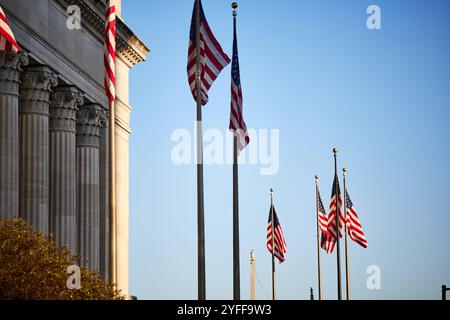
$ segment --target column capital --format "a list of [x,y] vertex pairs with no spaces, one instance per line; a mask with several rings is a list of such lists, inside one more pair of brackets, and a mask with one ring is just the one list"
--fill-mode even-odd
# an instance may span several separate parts
[[49,114],[48,107],[50,100],[50,95],[53,87],[55,87],[58,83],[57,74],[51,70],[48,66],[43,65],[26,67],[22,75],[22,82],[20,86],[20,113],[34,113],[47,115]]
[[106,120],[106,113],[104,109],[98,104],[83,104],[79,109],[77,113],[77,147],[80,146],[92,147],[99,148],[100,142],[100,128],[105,124]]
[[18,95],[19,86],[20,80],[20,72],[22,71],[21,67],[27,65],[29,60],[28,57],[28,53],[21,51],[19,53],[5,52],[0,52],[0,93]]
[[84,100],[83,95],[80,90],[73,86],[61,86],[55,88],[52,97],[50,112],[51,121],[50,126],[50,131],[65,131],[76,132],[76,115],[78,108],[78,106],[83,104]]

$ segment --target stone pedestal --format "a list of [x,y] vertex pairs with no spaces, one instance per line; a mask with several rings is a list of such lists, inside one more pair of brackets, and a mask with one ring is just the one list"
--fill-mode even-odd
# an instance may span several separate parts
[[72,86],[62,86],[55,89],[52,97],[52,101],[50,111],[50,181],[50,226],[50,233],[53,235],[59,246],[66,246],[74,253],[78,253],[77,239],[76,198],[76,115],[79,105],[82,105],[84,100],[82,95],[78,89]]
[[20,142],[19,161],[20,169],[19,206],[20,216],[30,222],[33,227],[46,235],[48,234],[49,214],[49,110],[51,90],[57,83],[57,75],[46,66],[34,66],[26,68],[22,76],[22,82],[20,88],[19,113],[19,132]]
[[100,172],[99,150],[100,144],[100,133],[101,127],[105,119],[103,110],[100,105],[92,104],[87,104],[82,106],[78,112],[77,119],[76,162],[77,166],[77,207],[79,235],[79,251],[81,255],[81,265],[91,270],[99,271],[100,267],[100,184],[99,176]]
[[0,52],[0,218],[8,218],[17,217],[19,213],[19,138],[18,124],[19,122],[18,105],[19,89],[21,66],[28,64],[28,55],[23,52],[16,54],[8,52]]

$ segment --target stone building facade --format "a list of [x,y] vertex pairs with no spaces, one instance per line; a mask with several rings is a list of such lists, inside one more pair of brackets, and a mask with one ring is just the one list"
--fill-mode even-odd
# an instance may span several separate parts
[[[109,179],[108,104],[103,85],[103,37],[105,0],[0,0],[16,39],[22,49],[18,55],[10,53],[0,53],[0,218],[22,217],[30,222],[35,229],[53,237],[59,245],[68,247],[71,251],[82,255],[82,264],[93,270],[98,270],[105,278],[109,279]],[[129,167],[128,163],[131,108],[129,104],[129,72],[134,65],[146,59],[149,50],[126,25],[121,18],[120,0],[118,4],[117,30],[116,95],[116,117],[115,121],[116,143],[117,253],[117,283],[124,293],[128,294],[128,263]],[[80,29],[67,22],[74,14],[73,8],[78,8],[81,15]]]

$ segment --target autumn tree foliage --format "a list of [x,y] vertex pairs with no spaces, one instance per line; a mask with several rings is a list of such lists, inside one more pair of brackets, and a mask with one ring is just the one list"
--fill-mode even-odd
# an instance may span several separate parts
[[0,220],[0,299],[66,300],[110,300],[123,299],[116,287],[104,281],[98,273],[82,268],[80,270],[80,279],[81,289],[68,289],[67,283],[71,275],[68,271],[68,266],[78,264],[79,257],[72,254],[65,248],[59,248],[56,243],[38,232],[34,231],[26,221],[21,219],[14,219],[10,220]]

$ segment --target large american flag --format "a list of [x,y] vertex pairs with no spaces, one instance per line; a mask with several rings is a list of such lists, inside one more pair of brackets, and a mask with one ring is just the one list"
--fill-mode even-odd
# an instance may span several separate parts
[[[205,106],[208,101],[208,92],[213,82],[220,73],[222,69],[230,63],[230,59],[223,51],[220,45],[214,36],[209,26],[203,11],[202,5],[200,0],[200,45],[201,83],[201,104]],[[193,97],[197,102],[197,88],[196,73],[197,69],[196,62],[196,4],[194,1],[194,7],[191,22],[189,43],[187,68],[188,80]]]
[[346,189],[346,211],[347,225],[348,233],[351,239],[360,245],[364,248],[367,248],[368,244],[367,240],[364,233],[354,206]]
[[16,41],[12,31],[10,27],[4,12],[1,6],[0,7],[0,51],[8,51],[16,53],[20,52],[20,48]]
[[[337,239],[337,235],[339,232],[339,237],[342,237],[342,233],[341,229],[343,226],[345,219],[342,214],[342,201],[339,183],[337,175],[335,175],[332,188],[332,192],[331,201],[329,207],[328,222],[327,220],[328,231],[322,235],[321,246],[326,252],[330,254],[333,252]],[[339,228],[336,227],[336,217],[337,211],[340,217],[339,222]],[[338,193],[336,197],[336,185],[337,184]]]
[[[287,251],[287,248],[282,229],[277,216],[275,208],[272,204],[270,209],[267,230],[267,242],[266,246],[271,255],[273,251],[274,256],[279,260],[280,264],[285,261],[285,255]],[[272,209],[273,211],[274,223],[273,227],[275,236],[274,237],[274,249],[272,252]]]
[[243,116],[243,103],[242,90],[240,76],[239,60],[238,55],[237,37],[236,28],[236,20],[234,20],[233,54],[232,61],[231,80],[231,102],[230,121],[229,128],[234,134],[237,138],[237,150],[238,154],[243,150],[250,140],[248,135],[247,128]]
[[115,0],[106,0],[105,28],[104,39],[104,65],[105,71],[104,80],[105,92],[111,104],[115,99],[115,73],[116,51],[116,11]]

